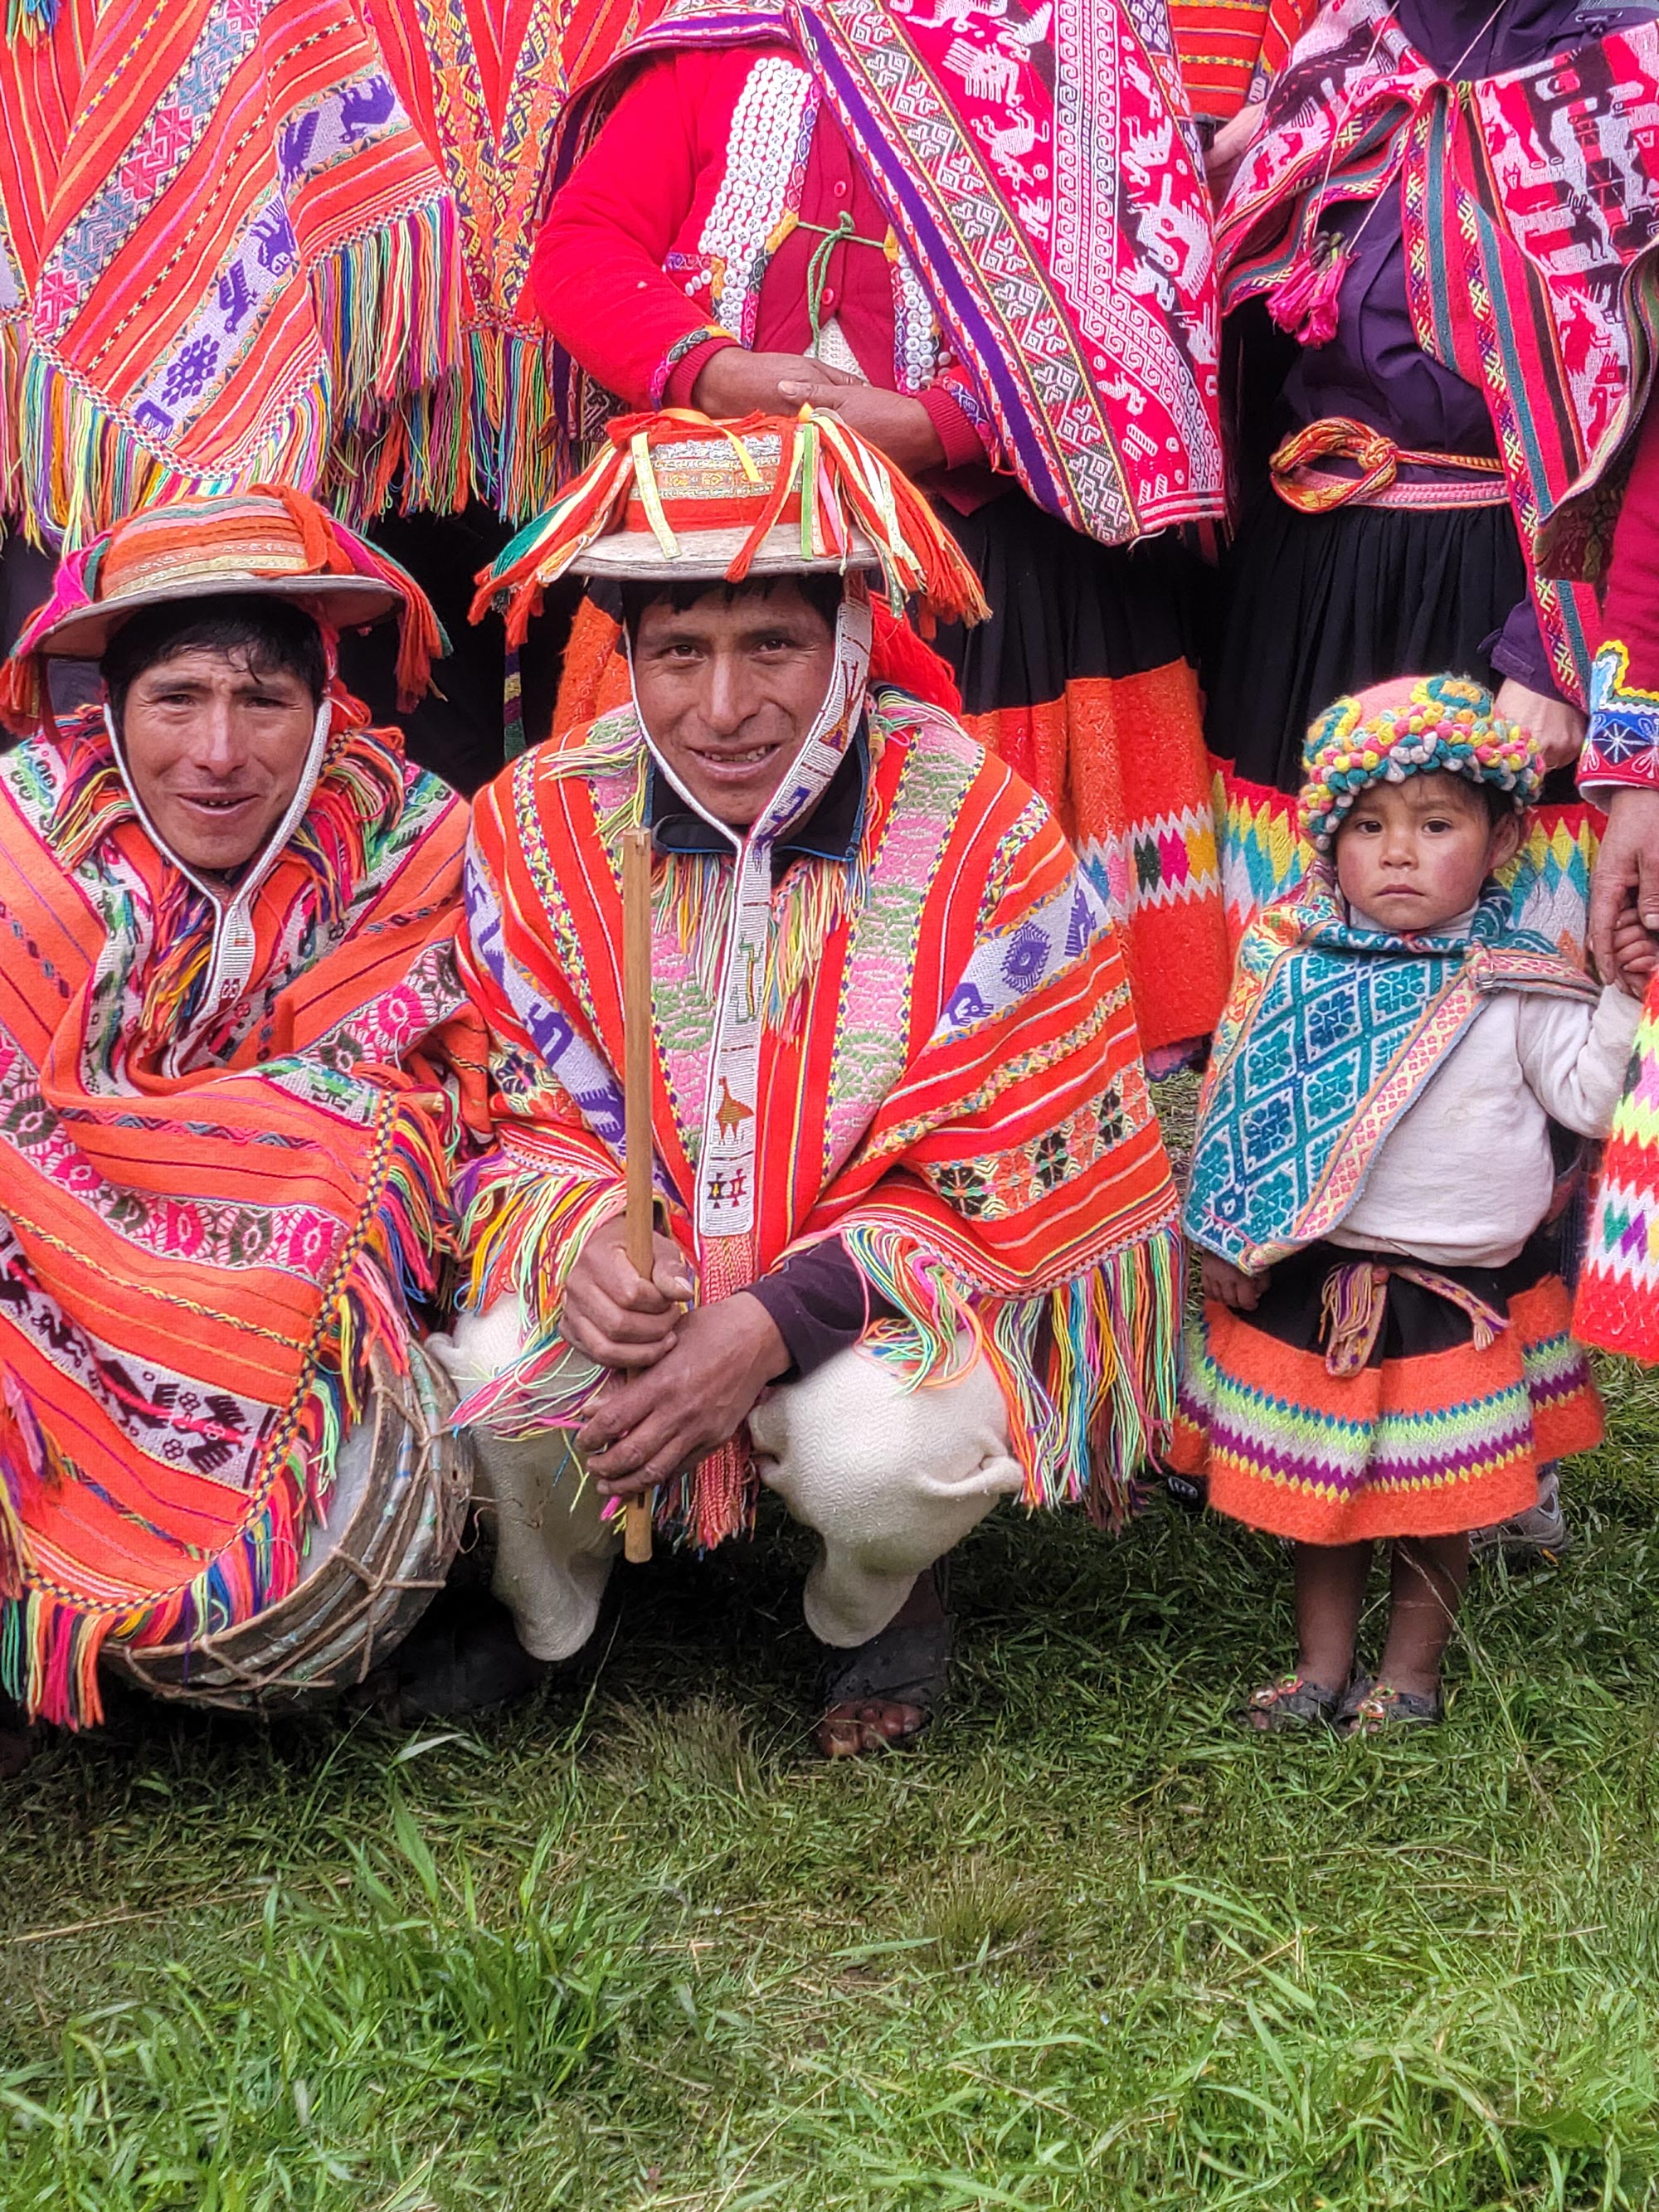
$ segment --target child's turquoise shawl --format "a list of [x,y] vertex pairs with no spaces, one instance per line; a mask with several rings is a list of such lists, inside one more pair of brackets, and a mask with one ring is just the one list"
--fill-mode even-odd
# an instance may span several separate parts
[[1355,1204],[1382,1141],[1421,1093],[1431,1074],[1474,1018],[1486,994],[1510,988],[1595,1000],[1598,987],[1539,937],[1513,929],[1510,896],[1489,882],[1472,921],[1461,933],[1412,938],[1358,930],[1349,923],[1328,871],[1321,870],[1262,911],[1244,935],[1202,1096],[1183,1223],[1194,1243],[1251,1273],[1329,1233]]

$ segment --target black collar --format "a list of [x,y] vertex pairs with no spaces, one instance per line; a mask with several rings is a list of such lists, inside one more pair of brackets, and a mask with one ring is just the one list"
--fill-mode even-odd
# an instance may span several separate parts
[[[813,811],[777,841],[773,851],[774,878],[780,877],[793,859],[805,857],[848,864],[856,856],[861,835],[869,768],[869,750],[863,721]],[[656,850],[666,854],[715,854],[729,857],[732,849],[726,836],[688,807],[653,759],[650,765],[646,799],[646,817]]]

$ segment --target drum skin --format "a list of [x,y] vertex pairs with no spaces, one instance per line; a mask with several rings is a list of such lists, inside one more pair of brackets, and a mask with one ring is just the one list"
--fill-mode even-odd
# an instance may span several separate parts
[[[413,1343],[407,1377],[375,1356],[369,1409],[341,1444],[342,1479],[295,1588],[286,1598],[246,1621],[181,1644],[106,1646],[105,1664],[161,1698],[200,1706],[244,1711],[290,1710],[329,1698],[365,1681],[406,1637],[445,1582],[459,1546],[472,1485],[470,1444],[449,1427],[456,1398],[450,1379]],[[353,1455],[355,1480],[343,1480],[347,1453]]]

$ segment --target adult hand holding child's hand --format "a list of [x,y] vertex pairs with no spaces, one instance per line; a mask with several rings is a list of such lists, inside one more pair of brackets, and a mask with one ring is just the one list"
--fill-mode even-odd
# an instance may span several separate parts
[[1611,924],[1611,972],[1602,980],[1615,981],[1629,996],[1643,999],[1659,957],[1651,934],[1632,904],[1620,908]]

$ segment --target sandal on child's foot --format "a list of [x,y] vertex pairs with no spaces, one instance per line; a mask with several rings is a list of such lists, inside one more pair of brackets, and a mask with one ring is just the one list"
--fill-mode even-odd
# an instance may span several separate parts
[[1245,1705],[1235,1709],[1233,1717],[1249,1731],[1259,1733],[1285,1732],[1330,1725],[1338,1709],[1341,1693],[1316,1684],[1302,1676],[1293,1674],[1255,1691]]
[[1443,1720],[1443,1701],[1439,1692],[1424,1694],[1401,1690],[1386,1682],[1358,1676],[1342,1699],[1333,1725],[1344,1736],[1373,1736],[1396,1727],[1436,1725]]

